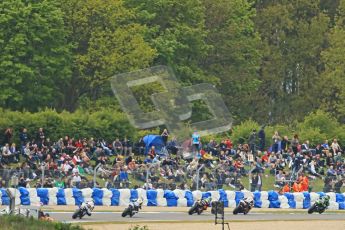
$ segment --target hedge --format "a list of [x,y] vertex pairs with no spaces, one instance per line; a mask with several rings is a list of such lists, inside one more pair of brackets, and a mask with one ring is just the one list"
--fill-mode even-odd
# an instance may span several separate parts
[[[121,139],[125,137],[136,141],[141,137],[149,133],[159,133],[159,127],[151,130],[139,130],[133,127],[125,114],[110,108],[105,108],[94,111],[84,110],[78,110],[74,113],[64,112],[59,113],[54,110],[48,109],[35,113],[4,110],[0,109],[0,131],[3,133],[6,128],[10,127],[14,129],[14,141],[19,143],[19,132],[25,126],[28,130],[29,136],[34,137],[39,127],[43,127],[47,136],[53,141],[66,135],[77,138],[89,137],[99,138],[103,138],[108,141],[113,141],[117,136]],[[341,124],[328,113],[319,110],[305,117],[303,121],[292,123],[287,125],[281,124],[272,125],[265,128],[266,136],[266,147],[272,142],[271,138],[275,130],[279,131],[281,136],[287,135],[290,139],[296,132],[300,137],[300,143],[307,139],[313,144],[321,143],[326,139],[332,140],[334,137],[341,141],[345,139],[345,125]],[[247,141],[248,137],[253,129],[259,130],[260,124],[252,120],[247,120],[233,127],[230,137],[235,144],[239,143],[242,141]],[[206,143],[211,139],[221,140],[230,133],[224,133],[217,135],[204,137],[202,142]],[[180,131],[186,132],[184,129]]]

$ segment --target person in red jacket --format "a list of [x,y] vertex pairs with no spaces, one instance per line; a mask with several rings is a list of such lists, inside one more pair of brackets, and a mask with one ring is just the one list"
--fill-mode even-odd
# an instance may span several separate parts
[[285,193],[290,192],[290,187],[288,183],[286,183],[282,189],[282,193]]
[[307,176],[302,174],[300,178],[300,183],[302,192],[303,191],[308,191],[309,185],[309,180]]
[[300,192],[301,191],[301,187],[300,184],[299,184],[296,182],[295,181],[292,187],[293,192]]

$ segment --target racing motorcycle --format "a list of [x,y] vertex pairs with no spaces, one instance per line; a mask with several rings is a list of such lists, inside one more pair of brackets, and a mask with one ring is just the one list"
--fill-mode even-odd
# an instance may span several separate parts
[[135,200],[129,203],[128,207],[122,212],[122,217],[126,217],[128,214],[130,217],[134,216],[134,214],[139,212],[139,209],[143,208],[142,207],[142,203],[144,202],[140,199],[136,200]]
[[233,211],[233,214],[236,215],[239,213],[243,213],[245,215],[251,210],[254,205],[254,202],[252,198],[250,197],[240,200],[239,204],[237,206]]
[[82,218],[87,214],[89,216],[91,216],[91,212],[93,211],[94,207],[94,203],[93,201],[89,201],[87,202],[83,202],[74,213],[72,216],[73,219],[76,219],[78,216],[80,220]]
[[203,211],[207,210],[207,207],[209,207],[211,203],[211,198],[207,198],[205,199],[196,201],[190,209],[189,208],[188,214],[190,215],[194,215],[192,214],[197,213],[199,216]]
[[327,195],[323,197],[315,202],[308,210],[308,214],[312,214],[314,212],[318,212],[320,214],[324,212],[327,208],[329,205],[329,203],[330,197]]

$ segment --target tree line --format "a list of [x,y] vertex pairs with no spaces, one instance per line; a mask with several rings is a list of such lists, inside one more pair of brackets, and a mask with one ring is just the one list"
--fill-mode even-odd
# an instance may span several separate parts
[[[65,110],[71,112],[81,109],[91,111],[106,107],[121,113],[120,107],[111,90],[109,80],[113,75],[157,65],[170,65],[183,85],[189,85],[205,82],[213,83],[221,93],[226,104],[237,122],[252,119],[260,123],[287,124],[302,120],[308,114],[319,109],[328,112],[340,122],[345,121],[345,92],[343,88],[345,81],[345,0],[126,0],[1,0],[0,6],[0,106],[5,109],[35,112],[50,108],[60,112]],[[149,97],[152,92],[160,90],[160,85],[154,85],[133,89],[137,98],[143,99],[144,106],[149,106]]]

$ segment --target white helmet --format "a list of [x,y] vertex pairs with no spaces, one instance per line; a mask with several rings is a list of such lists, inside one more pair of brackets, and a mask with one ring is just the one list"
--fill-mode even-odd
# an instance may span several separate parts
[[138,201],[139,205],[142,205],[143,201],[141,198],[138,198],[137,203]]
[[246,200],[247,202],[252,203],[253,202],[253,198],[251,197],[247,197]]
[[92,210],[94,207],[94,202],[93,201],[89,201],[87,202],[86,203],[87,207]]

